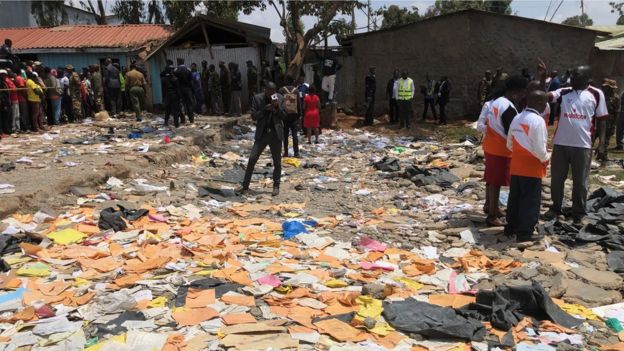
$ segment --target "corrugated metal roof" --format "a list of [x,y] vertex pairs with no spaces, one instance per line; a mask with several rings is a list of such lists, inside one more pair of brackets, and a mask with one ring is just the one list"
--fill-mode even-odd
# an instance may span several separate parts
[[148,42],[166,40],[172,33],[170,26],[147,24],[131,25],[70,25],[48,28],[6,28],[0,29],[0,39],[8,38],[12,40],[14,52],[18,53],[22,50],[43,49],[69,49],[92,48],[136,48]]
[[608,40],[601,41],[596,43],[595,46],[600,49],[603,50],[620,50],[624,49],[624,37],[618,37],[620,38],[616,38]]

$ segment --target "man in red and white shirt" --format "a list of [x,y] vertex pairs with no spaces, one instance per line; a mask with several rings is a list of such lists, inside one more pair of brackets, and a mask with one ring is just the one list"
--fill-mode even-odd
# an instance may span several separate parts
[[533,90],[528,95],[525,110],[513,119],[509,130],[507,140],[507,148],[512,151],[510,172],[511,174],[510,191],[507,208],[507,224],[504,231],[509,236],[516,235],[516,240],[520,242],[539,239],[532,234],[539,219],[541,201],[542,179],[546,174],[546,170],[549,157],[547,149],[548,134],[545,120],[541,114],[547,105],[547,96],[545,92],[540,90]]
[[[551,192],[553,203],[545,218],[560,218],[564,195],[564,184],[571,167],[573,184],[572,199],[572,214],[575,225],[582,225],[586,212],[586,205],[588,190],[588,182],[592,153],[592,135],[597,124],[607,120],[608,114],[604,94],[600,90],[590,86],[589,82],[591,74],[589,66],[581,66],[574,69],[571,76],[571,87],[562,88],[548,93],[549,101],[561,101],[557,127],[553,139]],[[601,143],[599,150],[604,150],[604,138],[600,137]],[[541,63],[542,79],[545,78],[545,67]],[[599,128],[602,134],[606,128]]]

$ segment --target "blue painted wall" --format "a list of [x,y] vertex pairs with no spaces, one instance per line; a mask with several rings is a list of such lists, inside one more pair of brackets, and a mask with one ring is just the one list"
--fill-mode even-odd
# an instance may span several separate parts
[[125,53],[46,53],[37,55],[39,59],[45,66],[54,67],[64,67],[68,64],[72,64],[79,73],[82,68],[92,64],[99,64],[100,60],[109,57],[114,58],[119,60],[121,66],[127,66],[127,57]]
[[[129,56],[125,53],[102,53],[45,53],[37,54],[38,59],[45,65],[53,68],[64,67],[68,64],[72,64],[79,73],[82,68],[92,64],[96,64],[100,63],[100,59],[104,59],[108,57],[119,60],[121,66],[129,66]],[[162,96],[160,76],[160,66],[158,62],[158,57],[153,57],[146,66],[149,70],[148,77],[146,77],[151,85],[153,96],[153,104],[162,104]]]

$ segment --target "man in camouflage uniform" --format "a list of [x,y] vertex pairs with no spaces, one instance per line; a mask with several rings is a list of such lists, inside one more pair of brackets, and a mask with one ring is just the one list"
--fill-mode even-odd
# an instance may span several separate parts
[[211,64],[209,67],[209,71],[210,73],[209,78],[210,94],[212,107],[212,111],[213,115],[220,116],[221,114],[221,108],[222,104],[221,100],[222,96],[221,85],[221,81],[220,74],[216,70],[215,65]]
[[609,142],[614,133],[617,119],[620,107],[620,99],[617,84],[615,80],[604,78],[601,88],[604,94],[608,112],[608,117],[606,123],[606,139],[604,145],[604,150],[597,150],[597,155],[596,159],[602,161],[602,165],[605,165],[608,160],[608,154]]
[[102,78],[99,65],[91,65],[90,67],[91,77],[91,81],[92,89],[94,93],[95,112],[99,112],[102,108],[103,98],[103,91]]
[[248,92],[248,102],[250,107],[254,95],[258,93],[258,73],[257,69],[253,64],[251,60],[246,61],[247,68],[247,72]]
[[478,90],[478,96],[479,106],[481,107],[488,100],[490,93],[492,89],[492,76],[491,71],[487,70],[486,72],[485,70],[485,75],[479,83]]
[[82,98],[80,87],[81,83],[80,77],[77,72],[74,71],[73,65],[69,64],[65,67],[69,77],[69,86],[70,94],[72,101],[72,106],[73,114],[75,119],[82,119],[82,110],[81,106]]

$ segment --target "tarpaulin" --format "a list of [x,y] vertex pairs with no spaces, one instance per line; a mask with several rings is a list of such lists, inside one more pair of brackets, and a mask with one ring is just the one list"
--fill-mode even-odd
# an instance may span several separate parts
[[539,283],[533,281],[532,285],[518,286],[501,286],[492,291],[479,291],[476,296],[476,302],[463,307],[459,310],[464,316],[476,318],[485,321],[490,321],[493,327],[505,331],[516,325],[526,316],[534,317],[539,320],[550,320],[562,326],[569,328],[574,327],[584,322],[571,316],[554,303],[547,293]]
[[438,168],[431,168],[425,169],[415,166],[408,166],[404,172],[403,176],[412,180],[417,186],[436,185],[443,187],[451,187],[453,183],[460,182],[459,178],[448,171],[448,169]]
[[124,218],[130,221],[134,221],[148,214],[148,210],[144,209],[132,210],[134,209],[127,209],[120,205],[118,205],[118,210],[116,210],[112,207],[104,208],[100,213],[100,217],[98,223],[98,227],[103,230],[114,229],[112,230],[118,231],[123,230],[127,228],[127,226],[123,219]]
[[486,333],[485,327],[477,320],[470,318],[466,318],[460,315],[453,309],[422,302],[410,298],[403,301],[391,302],[384,302],[383,307],[383,316],[388,323],[394,328],[405,333],[413,333],[434,338],[458,338],[475,341],[482,341]]
[[237,195],[234,189],[217,188],[210,186],[203,186],[199,188],[199,196],[204,197],[208,196],[218,201],[222,202],[233,201],[240,202],[244,199],[241,196]]
[[391,157],[385,156],[383,159],[377,162],[373,163],[373,166],[378,170],[386,172],[392,172],[399,171],[400,167],[398,159]]

